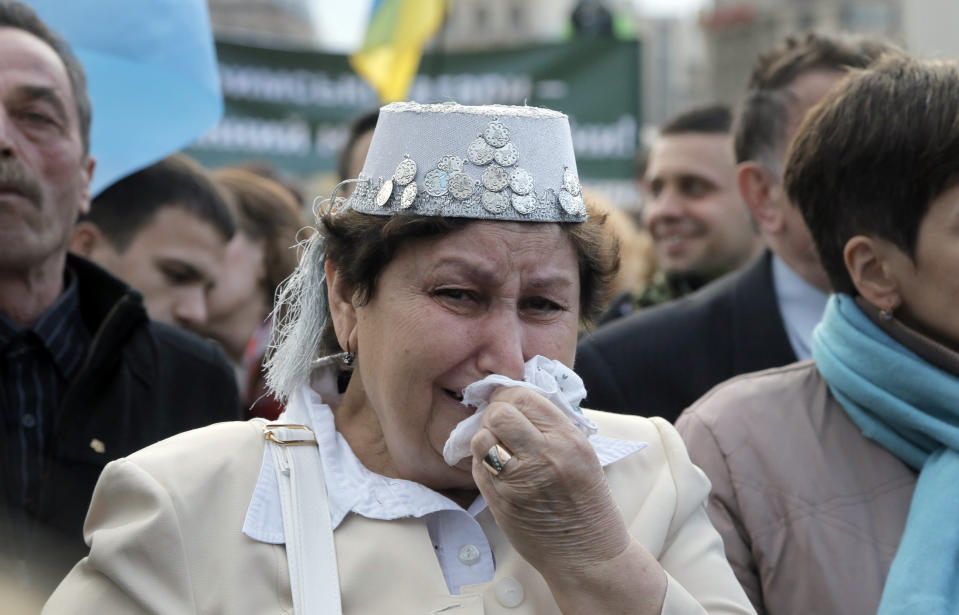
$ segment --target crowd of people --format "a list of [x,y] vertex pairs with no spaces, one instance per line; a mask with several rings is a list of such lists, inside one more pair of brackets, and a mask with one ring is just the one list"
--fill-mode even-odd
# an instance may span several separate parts
[[959,607],[959,528],[953,513],[959,486],[959,62],[922,60],[881,39],[829,33],[791,37],[758,58],[739,105],[688,109],[662,126],[638,169],[645,203],[639,225],[580,185],[567,116],[528,106],[396,103],[356,116],[340,158],[338,188],[310,212],[299,190],[257,163],[210,170],[177,153],[123,178],[91,199],[90,104],[83,68],[65,41],[16,0],[0,0],[0,596],[18,612],[73,613],[506,613],[955,613]]

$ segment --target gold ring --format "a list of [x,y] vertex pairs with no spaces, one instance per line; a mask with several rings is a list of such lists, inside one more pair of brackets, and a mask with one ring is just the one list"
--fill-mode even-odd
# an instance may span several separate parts
[[483,463],[494,476],[498,476],[502,472],[513,457],[504,447],[499,444],[494,444],[483,459]]

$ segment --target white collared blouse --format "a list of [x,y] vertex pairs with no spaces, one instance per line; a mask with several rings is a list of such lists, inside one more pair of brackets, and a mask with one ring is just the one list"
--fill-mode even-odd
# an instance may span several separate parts
[[[490,545],[475,516],[487,507],[481,495],[466,509],[439,493],[419,483],[387,477],[368,470],[356,456],[344,437],[336,431],[333,410],[323,399],[330,399],[332,404],[338,404],[341,396],[335,391],[335,366],[329,363],[314,373],[313,388],[302,391],[293,397],[278,422],[304,424],[314,431],[323,461],[331,520],[334,531],[348,514],[356,514],[370,519],[389,520],[407,517],[425,518],[436,556],[451,594],[457,594],[462,586],[488,582],[494,577],[495,563]],[[259,476],[243,526],[243,533],[254,540],[272,544],[285,544],[280,492],[276,480],[272,455],[267,447],[264,452]],[[590,441],[603,467],[644,448],[647,444],[591,435]]]

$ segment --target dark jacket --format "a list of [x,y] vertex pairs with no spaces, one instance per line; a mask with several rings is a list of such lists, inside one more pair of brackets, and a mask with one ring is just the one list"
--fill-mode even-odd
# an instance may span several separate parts
[[177,433],[216,422],[241,419],[241,410],[233,372],[219,346],[180,329],[149,321],[140,294],[89,261],[70,255],[67,264],[77,276],[81,316],[93,338],[83,363],[64,395],[48,446],[39,502],[36,509],[11,513],[14,534],[22,523],[42,522],[41,534],[58,535],[82,548],[81,530],[91,496],[101,470],[109,462]]
[[788,339],[776,299],[772,278],[771,253],[767,252],[745,269],[726,275],[692,294],[664,305],[646,309],[603,326],[579,342],[574,370],[583,378],[588,394],[582,406],[603,410],[648,416],[661,416],[673,422],[682,411],[715,385],[736,375],[791,363],[797,359]]

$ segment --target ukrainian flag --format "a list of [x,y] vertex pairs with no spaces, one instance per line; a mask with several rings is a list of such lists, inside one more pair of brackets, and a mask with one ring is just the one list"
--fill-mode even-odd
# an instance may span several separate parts
[[423,48],[442,23],[445,14],[446,0],[373,0],[371,19],[363,45],[359,51],[351,56],[351,64],[356,72],[366,79],[374,89],[383,103],[405,100],[418,68]]

